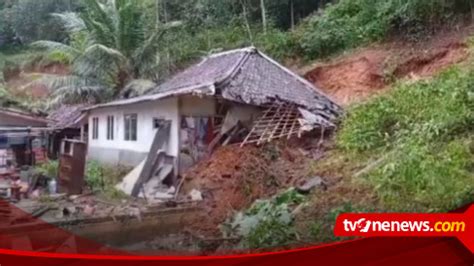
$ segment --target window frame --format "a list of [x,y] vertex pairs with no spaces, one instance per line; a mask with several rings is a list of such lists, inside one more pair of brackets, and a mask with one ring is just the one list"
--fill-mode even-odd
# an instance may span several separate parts
[[99,138],[99,118],[97,117],[93,117],[92,120],[92,139],[94,140],[98,140]]
[[113,115],[109,115],[108,117],[107,115],[107,134],[106,139],[110,141],[113,141],[115,138],[114,130],[115,126],[115,117]]
[[136,142],[138,139],[138,116],[135,112],[130,114],[124,114],[124,140],[127,141],[131,141]]

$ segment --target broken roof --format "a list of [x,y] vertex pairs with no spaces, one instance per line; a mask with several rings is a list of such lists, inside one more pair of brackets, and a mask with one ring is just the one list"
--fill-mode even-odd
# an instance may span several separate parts
[[306,80],[284,67],[253,47],[250,47],[211,55],[195,65],[178,74],[168,81],[148,91],[144,95],[129,99],[120,100],[95,106],[88,109],[129,104],[160,99],[166,97],[186,94],[209,95],[219,95],[228,100],[254,105],[261,106],[279,103],[287,103],[294,104],[310,111],[320,116],[326,120],[332,120],[340,114],[341,108],[320,90]]
[[77,105],[64,105],[49,114],[48,119],[51,121],[47,125],[54,129],[79,128],[78,122],[83,115],[82,110],[88,106],[86,105],[81,104]]

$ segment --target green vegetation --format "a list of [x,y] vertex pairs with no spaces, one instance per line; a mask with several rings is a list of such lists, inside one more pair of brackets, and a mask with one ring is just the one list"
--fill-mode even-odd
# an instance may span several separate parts
[[[102,195],[109,199],[121,199],[127,196],[123,193],[115,189],[115,185],[120,182],[124,175],[129,172],[129,169],[124,167],[110,166],[102,165],[96,161],[88,161],[86,165],[85,174],[85,181],[90,190],[94,192]],[[50,178],[57,178],[59,169],[59,161],[51,160],[46,163],[40,165],[34,170],[38,173]]]
[[397,210],[445,211],[458,207],[464,203],[474,199],[473,143],[474,119],[474,83],[473,68],[466,70],[452,68],[433,79],[414,82],[401,82],[390,92],[366,103],[356,106],[349,111],[340,131],[337,140],[340,147],[349,152],[371,154],[373,158],[383,158],[381,164],[367,175],[367,180],[374,185],[377,193],[389,210]]
[[303,57],[310,59],[326,57],[335,53],[359,46],[367,43],[381,40],[393,33],[402,33],[404,36],[417,39],[430,33],[443,24],[455,21],[456,16],[463,13],[468,13],[473,7],[471,1],[465,0],[446,1],[442,0],[341,0],[336,4],[328,6],[322,14],[309,17],[299,28],[296,32],[297,43]]
[[242,246],[249,249],[266,248],[277,247],[287,245],[295,242],[298,236],[293,226],[293,218],[292,209],[296,206],[303,203],[305,199],[302,195],[298,194],[294,189],[290,189],[282,193],[269,200],[257,200],[247,211],[238,213],[230,220],[222,225],[222,230],[225,235],[242,237]]
[[59,166],[59,162],[55,160],[49,160],[49,161],[43,164],[39,165],[36,169],[39,174],[40,172],[40,174],[50,178],[57,178],[58,176]]
[[115,189],[115,185],[120,182],[123,177],[128,173],[130,169],[124,167],[116,166],[110,166],[102,165],[96,161],[88,161],[86,165],[85,177],[87,185],[92,191],[100,194],[104,196],[109,199],[120,199],[128,197],[122,192]]

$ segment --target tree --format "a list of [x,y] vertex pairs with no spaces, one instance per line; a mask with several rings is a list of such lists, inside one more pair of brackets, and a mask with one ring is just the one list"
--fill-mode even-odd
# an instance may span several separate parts
[[54,15],[62,24],[69,34],[71,40],[69,44],[50,41],[40,41],[33,43],[33,46],[43,48],[69,59],[73,67],[72,75],[65,77],[49,77],[46,81],[54,90],[54,102],[101,101],[117,96],[127,83],[135,79],[155,79],[159,62],[159,47],[160,41],[167,30],[179,26],[178,22],[158,25],[153,21],[148,20],[143,13],[142,2],[131,0],[108,0],[103,4],[97,0],[85,0],[86,8],[83,13],[63,13]]
[[267,18],[266,11],[265,2],[264,0],[260,0],[260,5],[262,21],[263,31],[265,34],[267,31]]
[[10,21],[17,36],[25,43],[30,43],[30,42],[42,39],[60,41],[67,37],[66,33],[62,30],[60,26],[54,18],[50,16],[51,13],[58,12],[74,11],[78,9],[82,1],[68,0],[17,0],[19,1],[12,6],[13,14]]

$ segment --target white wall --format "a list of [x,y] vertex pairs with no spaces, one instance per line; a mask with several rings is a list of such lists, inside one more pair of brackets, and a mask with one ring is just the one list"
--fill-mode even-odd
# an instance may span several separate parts
[[[129,105],[103,108],[95,110],[91,110],[89,114],[89,145],[93,148],[99,148],[123,150],[145,153],[149,152],[152,143],[156,132],[153,128],[153,118],[162,118],[172,121],[169,144],[167,151],[170,156],[178,156],[178,140],[179,124],[178,102],[177,98],[170,98],[157,101],[149,102],[145,102]],[[124,115],[137,113],[137,141],[125,141],[124,136]],[[107,140],[107,116],[112,115],[115,117],[114,126],[114,140]],[[95,116],[99,118],[99,139],[92,139],[92,120]]]

